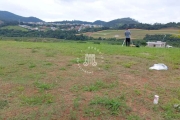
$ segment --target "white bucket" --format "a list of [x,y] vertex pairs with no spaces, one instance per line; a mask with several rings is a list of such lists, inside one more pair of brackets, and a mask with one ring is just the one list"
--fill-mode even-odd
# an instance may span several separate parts
[[158,104],[159,98],[159,96],[157,95],[154,96],[154,101],[153,102],[154,104]]

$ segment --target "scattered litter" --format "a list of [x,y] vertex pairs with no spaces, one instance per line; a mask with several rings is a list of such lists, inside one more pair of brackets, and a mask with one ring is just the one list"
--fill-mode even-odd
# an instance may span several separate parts
[[174,104],[174,108],[176,108],[180,107],[180,104]]
[[153,102],[154,104],[158,104],[159,98],[159,96],[157,95],[154,96],[154,101]]
[[174,104],[174,108],[178,110],[179,112],[180,110],[180,104]]
[[162,63],[157,63],[159,64],[155,64],[151,67],[148,69],[154,70],[152,69],[157,70],[167,70],[168,68],[166,65]]

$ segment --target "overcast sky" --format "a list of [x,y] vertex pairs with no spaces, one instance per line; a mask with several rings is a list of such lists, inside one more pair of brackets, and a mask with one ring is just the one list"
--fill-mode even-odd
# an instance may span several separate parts
[[0,10],[12,12],[19,15],[27,17],[32,16],[37,17],[47,22],[53,21],[72,20],[79,20],[93,22],[96,20],[110,21],[115,19],[127,17],[130,17],[140,22],[145,23],[157,23],[180,22],[180,0],[0,0]]

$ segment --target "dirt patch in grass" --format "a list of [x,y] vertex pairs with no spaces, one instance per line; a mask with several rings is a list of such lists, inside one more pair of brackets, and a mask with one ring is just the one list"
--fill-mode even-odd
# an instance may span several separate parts
[[26,87],[24,91],[24,95],[29,96],[35,95],[39,93],[39,90],[37,88],[33,87],[33,84],[32,87]]
[[15,86],[18,86],[16,85],[11,83],[7,83],[3,82],[1,84],[1,90],[2,94],[6,94],[10,93]]
[[38,107],[22,107],[17,109],[7,110],[4,114],[3,112],[3,117],[6,118],[16,118],[18,116],[25,115],[23,116],[27,115],[27,116],[31,113],[37,111],[38,111]]

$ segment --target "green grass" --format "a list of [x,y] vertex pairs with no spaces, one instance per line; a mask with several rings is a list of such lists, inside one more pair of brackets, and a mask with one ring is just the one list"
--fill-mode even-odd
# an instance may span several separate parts
[[77,113],[76,111],[71,110],[70,113],[69,120],[78,120]]
[[69,89],[74,92],[79,92],[77,91],[81,90],[80,86],[76,85],[73,86]]
[[54,84],[43,83],[38,81],[34,82],[35,87],[39,88],[41,90],[48,90],[54,87]]
[[80,104],[80,98],[78,97],[73,100],[74,108],[76,110],[79,108]]
[[24,86],[19,86],[16,88],[18,89],[16,90],[21,92],[25,90]]
[[[162,48],[154,48],[142,47],[138,48],[128,47],[123,47],[120,45],[112,45],[103,43],[99,44],[95,44],[91,42],[82,43],[72,42],[58,42],[54,43],[34,42],[24,42],[12,41],[9,39],[6,41],[0,41],[0,103],[2,107],[0,111],[1,119],[79,119],[83,116],[84,119],[123,119],[136,120],[151,119],[180,120],[180,115],[179,108],[175,108],[173,104],[179,104],[180,96],[180,79],[179,75],[180,65],[180,48],[174,48],[170,49]],[[79,69],[75,58],[81,57],[84,58],[84,53],[80,52],[85,51],[90,47],[98,48],[103,53],[104,61],[101,65],[98,61],[98,66],[93,68],[93,74],[88,74]],[[149,70],[149,67],[156,63],[165,63],[168,67],[168,71],[163,71]],[[153,98],[156,94],[160,96],[160,99],[158,105],[153,105]],[[83,59],[80,63],[86,70],[87,68],[82,65]]]
[[93,83],[86,85],[75,85],[70,88],[70,90],[74,92],[83,91],[93,92],[94,91],[98,91],[102,89],[110,89],[116,87],[118,84],[117,80],[116,82],[107,83],[100,80],[96,81],[95,83]]
[[141,120],[141,118],[139,116],[135,115],[129,115],[127,118],[127,120]]
[[32,53],[35,53],[39,51],[35,49],[32,49]]
[[7,26],[5,27],[0,28],[3,29],[15,30],[28,31],[27,29],[17,26]]
[[132,68],[130,67],[136,64],[137,63],[130,61],[132,62],[128,62],[122,63],[122,67],[123,66],[126,68]]
[[[177,48],[170,49],[152,48],[140,47],[142,48],[131,48],[121,47],[117,45],[113,45],[113,46],[105,44],[103,45],[93,45],[94,47],[96,47],[102,51],[103,51],[103,54],[111,55],[112,54],[121,55],[134,56],[148,59],[153,58],[152,60],[156,59],[160,59],[160,62],[166,62],[173,63],[176,65],[180,63],[179,56],[180,58],[180,55],[178,54],[180,50]],[[6,47],[10,46],[9,47],[13,45],[13,48],[23,49],[24,48],[36,48],[36,46],[38,46],[43,47],[40,49],[52,49],[54,50],[47,52],[45,52],[45,56],[48,57],[55,57],[56,54],[60,53],[63,55],[71,55],[75,56],[75,58],[82,54],[80,51],[82,50],[86,50],[91,44],[92,47],[92,45],[91,43],[87,44],[83,44],[73,43],[74,44],[68,43],[55,43],[57,44],[51,43],[46,44],[42,43],[23,43],[9,42],[10,44],[8,45],[5,43],[9,43],[7,42],[3,42],[2,40],[1,45],[2,47],[4,43]],[[75,62],[75,59],[74,60],[71,62]],[[64,49],[65,49],[67,50],[65,52]],[[62,44],[61,45],[61,46],[58,45]],[[144,53],[149,53],[147,54]],[[69,48],[67,49],[65,48]],[[73,50],[73,54],[72,52]],[[53,48],[52,47],[53,45]],[[162,55],[164,56],[161,56]]]
[[65,70],[67,69],[63,67],[58,70],[66,71]]
[[56,57],[54,56],[58,53],[57,52],[53,51],[47,51],[45,54],[46,57]]
[[113,66],[109,64],[105,64],[105,65],[101,67],[104,68],[106,70],[110,69],[110,68]]
[[[179,104],[180,106],[180,100],[176,99],[171,99],[171,101],[170,101],[161,107],[164,109],[165,113],[163,113],[164,118],[167,120],[171,120],[180,118],[180,109]],[[178,107],[175,107],[175,105],[178,105]]]
[[91,117],[95,116],[93,117],[97,117],[103,114],[103,111],[100,109],[92,107],[86,107],[88,108],[84,108],[84,112],[85,116]]
[[127,111],[129,111],[128,107],[125,102],[125,101],[117,97],[117,98],[101,97],[98,97],[94,98],[92,101],[91,99],[90,105],[99,105],[103,106],[110,111],[110,114],[115,115],[121,114],[120,113],[125,115]]
[[97,81],[93,84],[91,84],[89,85],[84,87],[83,90],[86,91],[91,91],[89,92],[93,91],[97,91],[101,89],[109,88],[113,88],[113,87],[117,86],[117,82],[111,83],[109,84],[102,81]]
[[21,103],[24,105],[37,105],[48,104],[53,103],[53,101],[54,97],[50,94],[44,94],[42,95],[36,95],[29,97],[25,96],[21,96]]
[[142,94],[140,90],[136,89],[134,90],[135,94],[140,95]]
[[35,68],[37,66],[35,64],[31,63],[29,66],[29,68]]
[[8,101],[6,100],[0,100],[0,109],[2,109],[6,107],[7,105],[8,107]]
[[54,64],[52,63],[48,62],[43,65],[49,66],[52,66]]

